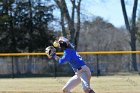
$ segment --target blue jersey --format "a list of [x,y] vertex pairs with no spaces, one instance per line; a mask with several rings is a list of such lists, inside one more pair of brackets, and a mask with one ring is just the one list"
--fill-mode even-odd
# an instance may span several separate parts
[[85,65],[85,63],[82,59],[80,55],[73,49],[69,48],[66,48],[64,51],[64,56],[63,54],[62,58],[59,59],[59,64],[61,64],[65,62],[68,62],[74,70],[78,69],[79,68],[84,65]]

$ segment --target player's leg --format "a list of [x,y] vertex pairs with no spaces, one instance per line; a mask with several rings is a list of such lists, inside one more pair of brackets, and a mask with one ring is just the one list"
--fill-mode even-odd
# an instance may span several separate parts
[[89,81],[85,72],[82,72],[81,78],[82,84],[83,89],[85,93],[96,93],[91,89],[90,85],[90,81]]
[[63,93],[72,93],[70,92],[71,90],[72,89],[78,85],[79,83],[80,85],[81,79],[76,75],[75,75],[71,78],[70,78],[68,82],[67,82],[63,88]]
[[83,66],[81,71],[81,75],[80,78],[82,82],[82,86],[85,93],[96,93],[91,89],[90,85],[90,81],[91,75],[90,69],[86,66]]

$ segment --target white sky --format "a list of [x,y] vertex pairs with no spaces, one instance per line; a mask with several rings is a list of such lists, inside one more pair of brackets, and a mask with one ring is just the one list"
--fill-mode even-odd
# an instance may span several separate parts
[[[114,25],[114,26],[119,27],[126,25],[124,23],[124,22],[122,10],[120,0],[83,0],[82,3],[83,10],[86,14],[87,15],[90,17],[94,15],[96,16],[100,16],[105,20],[106,20]],[[133,6],[133,0],[125,0],[127,1],[127,5],[126,7],[128,16],[131,17],[132,10]],[[138,15],[138,12],[137,13]]]

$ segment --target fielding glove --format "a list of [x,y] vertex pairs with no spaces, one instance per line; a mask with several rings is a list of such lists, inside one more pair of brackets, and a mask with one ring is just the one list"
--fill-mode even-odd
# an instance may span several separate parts
[[51,58],[55,56],[56,54],[56,49],[52,46],[48,46],[45,50],[46,55],[47,53],[48,58]]

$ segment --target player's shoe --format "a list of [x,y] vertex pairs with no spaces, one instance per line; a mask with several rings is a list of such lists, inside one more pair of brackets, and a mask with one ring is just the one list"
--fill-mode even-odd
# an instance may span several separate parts
[[92,89],[88,92],[91,93],[95,93]]

